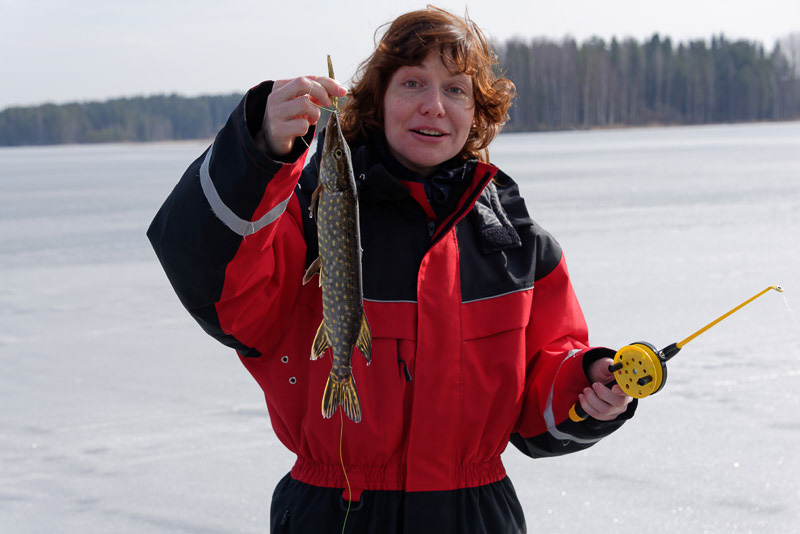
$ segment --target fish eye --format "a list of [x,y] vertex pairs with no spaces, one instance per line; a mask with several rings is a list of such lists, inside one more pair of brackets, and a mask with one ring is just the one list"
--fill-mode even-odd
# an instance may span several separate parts
[[336,159],[340,159],[344,156],[343,152],[340,148],[336,148],[333,153],[333,154]]

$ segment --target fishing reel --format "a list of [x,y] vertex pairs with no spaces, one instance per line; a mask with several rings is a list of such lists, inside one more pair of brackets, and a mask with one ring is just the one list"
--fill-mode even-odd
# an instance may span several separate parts
[[666,362],[674,356],[680,350],[675,342],[658,352],[652,344],[644,342],[635,342],[620,349],[615,355],[613,364],[609,366],[609,371],[613,372],[615,381],[628,396],[641,399],[660,391],[665,386],[667,375],[667,369]]
[[[680,342],[673,343],[659,351],[651,344],[644,342],[635,342],[620,349],[615,353],[613,364],[607,368],[614,374],[614,380],[605,385],[611,388],[615,383],[619,385],[624,393],[631,397],[642,399],[658,392],[664,387],[667,376],[667,368],[666,363],[680,351],[683,346],[748,304],[771,290],[783,293],[783,288],[779,286],[770,286],[754,296],[740,304]],[[584,420],[589,416],[579,402],[570,407],[569,418],[576,423]]]

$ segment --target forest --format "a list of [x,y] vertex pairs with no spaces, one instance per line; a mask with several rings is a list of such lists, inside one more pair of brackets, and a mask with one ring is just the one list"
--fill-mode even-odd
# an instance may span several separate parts
[[779,44],[768,54],[760,44],[743,40],[730,41],[721,36],[712,38],[710,43],[700,40],[674,45],[670,39],[655,35],[643,44],[631,39],[607,43],[599,39],[593,39],[578,45],[573,39],[557,43],[545,40],[507,42],[500,50],[503,71],[516,84],[517,96],[506,130],[523,131],[658,124],[688,124],[799,119],[800,113],[800,33],[782,41],[787,52]]
[[142,142],[210,138],[214,136],[243,96],[231,93],[230,95],[204,96],[190,98],[177,95],[160,95],[156,96],[114,99],[102,102],[72,103],[60,105],[48,104],[32,107],[11,107],[0,112],[0,146],[44,145],[76,143],[129,142]]
[[[515,39],[496,46],[502,73],[516,84],[516,95],[505,131],[534,131],[661,124],[666,125],[800,119],[800,34],[792,34],[767,52],[760,43],[744,40],[729,40],[722,36],[676,44],[656,34],[643,42],[632,39],[605,41],[595,38],[579,44],[575,40]],[[236,94],[188,98],[173,94],[108,100],[104,102],[71,103],[8,108],[0,112],[0,146],[41,145],[70,143],[137,142],[210,138],[220,128],[242,96]]]

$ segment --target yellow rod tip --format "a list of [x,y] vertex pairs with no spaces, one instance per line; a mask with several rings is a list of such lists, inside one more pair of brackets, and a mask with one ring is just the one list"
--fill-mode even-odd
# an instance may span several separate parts
[[773,289],[779,292],[784,292],[784,289],[780,285],[776,285],[771,287],[771,289]]

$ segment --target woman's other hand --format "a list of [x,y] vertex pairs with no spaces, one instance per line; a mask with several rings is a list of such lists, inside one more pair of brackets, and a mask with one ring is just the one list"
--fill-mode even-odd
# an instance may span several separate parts
[[624,393],[616,382],[611,389],[605,385],[613,380],[613,373],[607,369],[614,361],[610,358],[602,358],[592,363],[589,368],[589,379],[592,384],[579,395],[579,400],[585,412],[593,418],[604,421],[610,421],[625,412],[632,398]]

